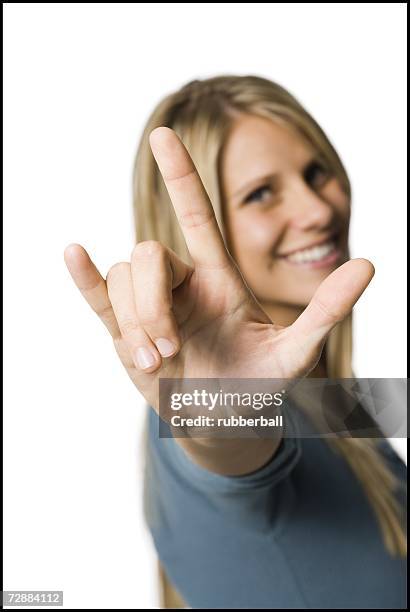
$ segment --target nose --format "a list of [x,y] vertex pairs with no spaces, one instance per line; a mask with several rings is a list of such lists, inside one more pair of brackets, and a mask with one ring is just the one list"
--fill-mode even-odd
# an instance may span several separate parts
[[317,230],[322,230],[331,225],[334,217],[334,212],[332,206],[327,202],[318,194],[303,182],[294,189],[293,198],[293,205],[289,210],[290,214],[289,223],[291,227],[300,231]]

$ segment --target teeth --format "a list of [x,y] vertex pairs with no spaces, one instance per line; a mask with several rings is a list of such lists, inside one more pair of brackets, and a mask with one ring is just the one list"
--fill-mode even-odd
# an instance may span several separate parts
[[335,246],[335,241],[330,241],[330,242],[317,246],[294,253],[291,255],[287,256],[287,260],[297,263],[301,263],[318,261],[322,259],[334,250]]

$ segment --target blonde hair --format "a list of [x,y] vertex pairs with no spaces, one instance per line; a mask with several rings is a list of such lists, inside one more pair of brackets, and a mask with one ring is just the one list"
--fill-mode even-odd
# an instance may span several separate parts
[[[193,160],[212,203],[220,229],[226,244],[219,170],[220,154],[229,130],[238,115],[245,113],[267,118],[294,130],[317,150],[333,172],[351,202],[351,186],[343,164],[328,138],[313,118],[291,94],[280,85],[267,79],[253,75],[243,76],[222,75],[202,80],[194,80],[164,98],[150,115],[143,131],[135,159],[133,178],[134,210],[137,242],[151,239],[161,241],[188,263],[192,262],[166,189],[149,145],[149,135],[154,128],[164,126],[172,128],[182,140]],[[402,526],[403,519],[401,506],[395,496],[395,492],[402,484],[392,472],[378,449],[378,439],[342,438],[324,438],[335,453],[342,455],[363,487],[377,518],[386,547],[390,554],[405,557],[407,553],[406,535]],[[353,378],[352,363],[352,313],[332,330],[325,344],[325,352],[329,378]],[[164,607],[184,607],[182,600],[172,588],[160,565],[160,572]]]

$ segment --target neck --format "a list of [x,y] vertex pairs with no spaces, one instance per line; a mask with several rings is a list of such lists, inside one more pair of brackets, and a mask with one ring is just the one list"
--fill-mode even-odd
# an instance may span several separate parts
[[[272,303],[260,303],[263,309],[272,321],[274,323],[278,325],[287,327],[293,323],[303,311],[304,307]],[[314,369],[309,373],[307,377],[318,378],[327,378],[328,376],[327,371],[325,346],[320,358]]]

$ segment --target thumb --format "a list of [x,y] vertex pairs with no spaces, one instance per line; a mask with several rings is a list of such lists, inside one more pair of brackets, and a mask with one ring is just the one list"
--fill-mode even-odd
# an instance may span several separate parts
[[369,284],[374,275],[375,271],[373,264],[364,258],[358,258],[347,261],[330,274],[319,286],[305,310],[291,326],[292,333],[307,350],[319,348],[323,344],[333,327],[348,315],[357,301]]

